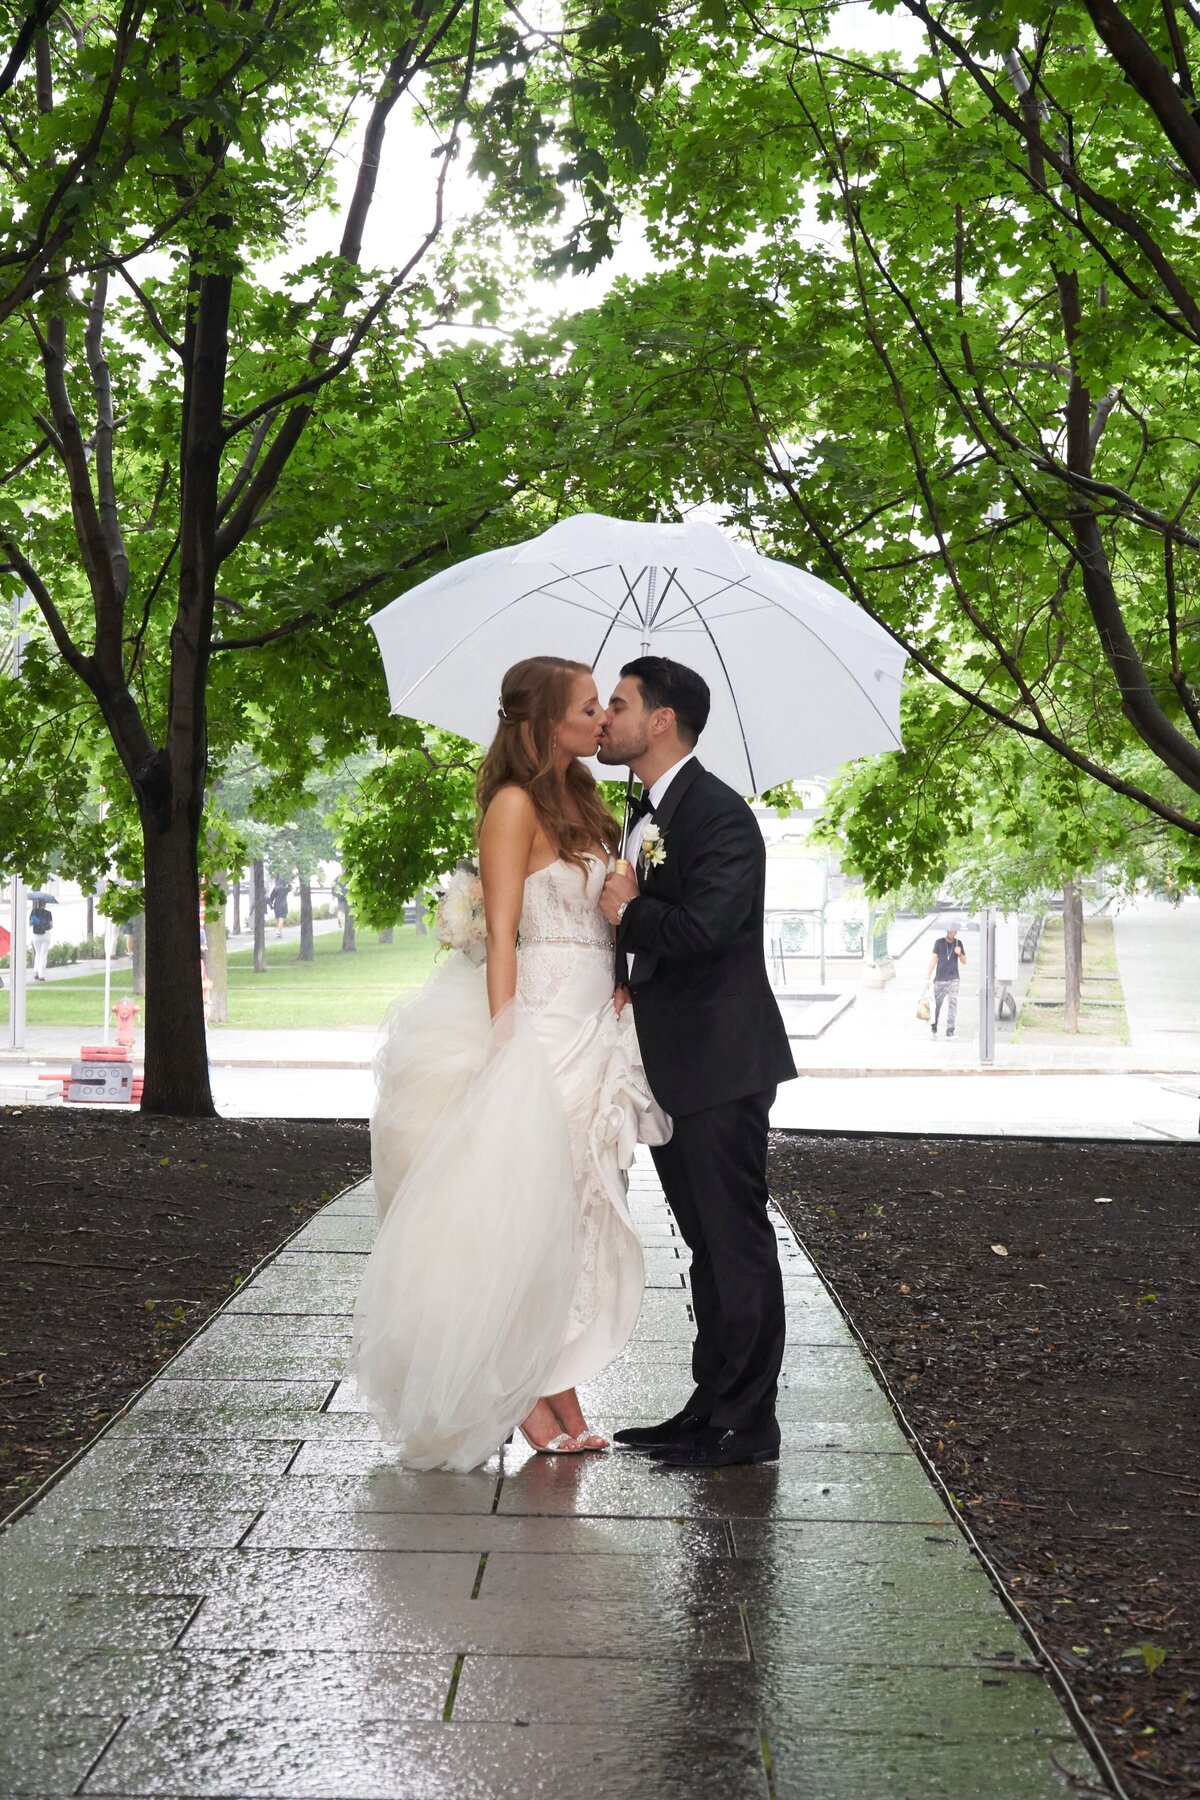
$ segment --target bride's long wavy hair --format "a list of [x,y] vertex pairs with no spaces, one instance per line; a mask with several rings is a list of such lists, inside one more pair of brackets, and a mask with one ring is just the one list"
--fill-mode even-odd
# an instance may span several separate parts
[[555,758],[555,730],[568,711],[572,689],[578,676],[592,673],[588,665],[548,655],[524,659],[510,668],[502,678],[498,728],[477,777],[476,790],[481,819],[500,787],[515,783],[528,793],[543,829],[562,859],[585,869],[584,852],[601,843],[608,852],[616,850],[619,835],[617,823],[602,800],[592,773],[579,761],[574,759],[560,777]]

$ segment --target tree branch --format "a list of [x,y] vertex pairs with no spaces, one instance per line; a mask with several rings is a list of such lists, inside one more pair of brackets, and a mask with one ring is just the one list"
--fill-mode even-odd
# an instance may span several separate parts
[[59,0],[36,0],[36,4],[29,10],[17,31],[12,48],[0,74],[0,96],[10,89],[23,67],[30,51],[36,40],[58,8]]
[[1167,606],[1169,649],[1171,664],[1171,680],[1193,729],[1200,735],[1200,705],[1183,669],[1179,655],[1176,583],[1173,546],[1168,539],[1164,544],[1164,578]]
[[787,465],[780,459],[747,378],[742,377],[748,403],[775,475],[807,528],[855,601],[893,640],[917,666],[973,708],[1028,740],[1041,742],[1102,785],[1134,802],[1195,838],[1200,838],[1200,819],[1192,818],[1143,789],[1117,775],[1085,756],[1042,721],[1032,724],[1016,718],[986,699],[981,692],[972,692],[936,663],[926,651],[890,624],[873,604],[838,547],[807,504]]
[[[343,608],[378,587],[398,573],[416,568],[446,551],[447,543],[444,537],[356,584],[318,610],[312,610],[282,624],[251,637],[235,639],[225,638],[212,640],[209,648],[212,654],[228,650],[256,649],[324,622],[330,614]],[[464,535],[470,536],[525,486],[519,482],[500,502],[481,511],[464,526],[457,529]]]
[[95,692],[94,670],[91,658],[87,657],[74,642],[48,589],[38,573],[11,538],[5,538],[3,547],[9,568],[20,576],[45,618],[55,644],[64,660],[77,676],[91,691]]
[[96,277],[89,309],[85,341],[86,355],[92,377],[97,409],[95,441],[96,478],[99,503],[99,516],[116,594],[123,604],[129,586],[129,560],[121,529],[113,470],[113,448],[114,426],[111,377],[103,346],[103,330],[109,276],[102,274]]
[[1200,188],[1200,127],[1182,100],[1166,68],[1137,29],[1111,0],[1083,0],[1099,36],[1114,59],[1124,71],[1133,89],[1151,110],[1196,185]]
[[[1011,126],[1060,177],[1073,194],[1138,247],[1187,322],[1193,337],[1200,339],[1200,305],[1159,244],[1135,216],[1096,189],[1079,174],[1077,168],[1024,119],[1021,110],[1010,105],[962,43],[930,9],[927,0],[901,0],[905,7],[945,44],[958,63],[981,90],[995,114]],[[1037,190],[1051,205],[1056,204],[1046,188]],[[1015,160],[1011,166],[1025,174]]]
[[[412,255],[353,329],[344,350],[311,377],[259,404],[227,426],[227,441],[265,415],[318,392],[348,368],[372,327],[440,234],[443,225],[445,185],[460,133],[466,100],[474,74],[480,18],[480,0],[471,0],[471,30],[458,107],[437,179],[433,222]],[[359,173],[346,215],[339,253],[341,260],[357,268],[361,256],[362,236],[375,194],[383,143],[391,110],[466,3],[456,0],[420,56],[412,56],[416,40],[408,40],[389,66],[378,89],[366,129]],[[312,404],[292,406],[234,511],[226,519],[218,532],[217,561],[222,562],[245,537],[270,492],[274,489],[313,411]],[[310,362],[328,354],[332,337],[326,333],[311,347]],[[345,295],[338,310],[343,311],[349,294]]]

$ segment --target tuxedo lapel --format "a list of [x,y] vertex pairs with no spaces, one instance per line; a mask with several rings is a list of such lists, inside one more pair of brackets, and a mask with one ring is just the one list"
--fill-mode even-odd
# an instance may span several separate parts
[[[668,828],[682,800],[693,783],[703,771],[702,766],[693,756],[672,780],[660,805],[654,809],[653,822],[663,842],[665,854],[669,856]],[[640,886],[651,892],[656,869],[654,865],[643,862],[640,850],[638,876]]]
[[671,781],[661,805],[654,810],[654,821],[660,832],[664,835],[682,799],[692,784],[703,772],[702,765],[693,757]]

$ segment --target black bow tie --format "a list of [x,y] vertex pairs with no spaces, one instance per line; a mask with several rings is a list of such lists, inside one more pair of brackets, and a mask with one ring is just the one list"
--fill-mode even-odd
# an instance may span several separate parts
[[639,796],[631,797],[629,804],[631,823],[646,817],[653,817],[655,810],[650,800],[648,790],[643,790]]

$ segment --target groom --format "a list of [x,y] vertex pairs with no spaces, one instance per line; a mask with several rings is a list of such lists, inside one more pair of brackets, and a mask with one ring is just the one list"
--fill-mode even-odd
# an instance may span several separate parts
[[598,760],[628,766],[642,783],[643,799],[625,851],[636,872],[609,875],[600,905],[616,929],[619,969],[632,997],[643,1062],[654,1097],[674,1119],[673,1137],[652,1152],[666,1197],[693,1258],[690,1273],[696,1329],[692,1366],[695,1389],[680,1412],[658,1425],[615,1432],[617,1442],[648,1452],[665,1464],[710,1467],[777,1460],[780,1437],[774,1409],[785,1334],[783,1290],[775,1234],[767,1213],[766,1165],[768,1117],[778,1083],[797,1073],[783,1023],[769,986],[763,951],[765,845],[752,812],[741,796],[702,767],[693,752],[709,714],[710,690],[695,671],[665,658],[647,655],[626,665],[610,701]]

